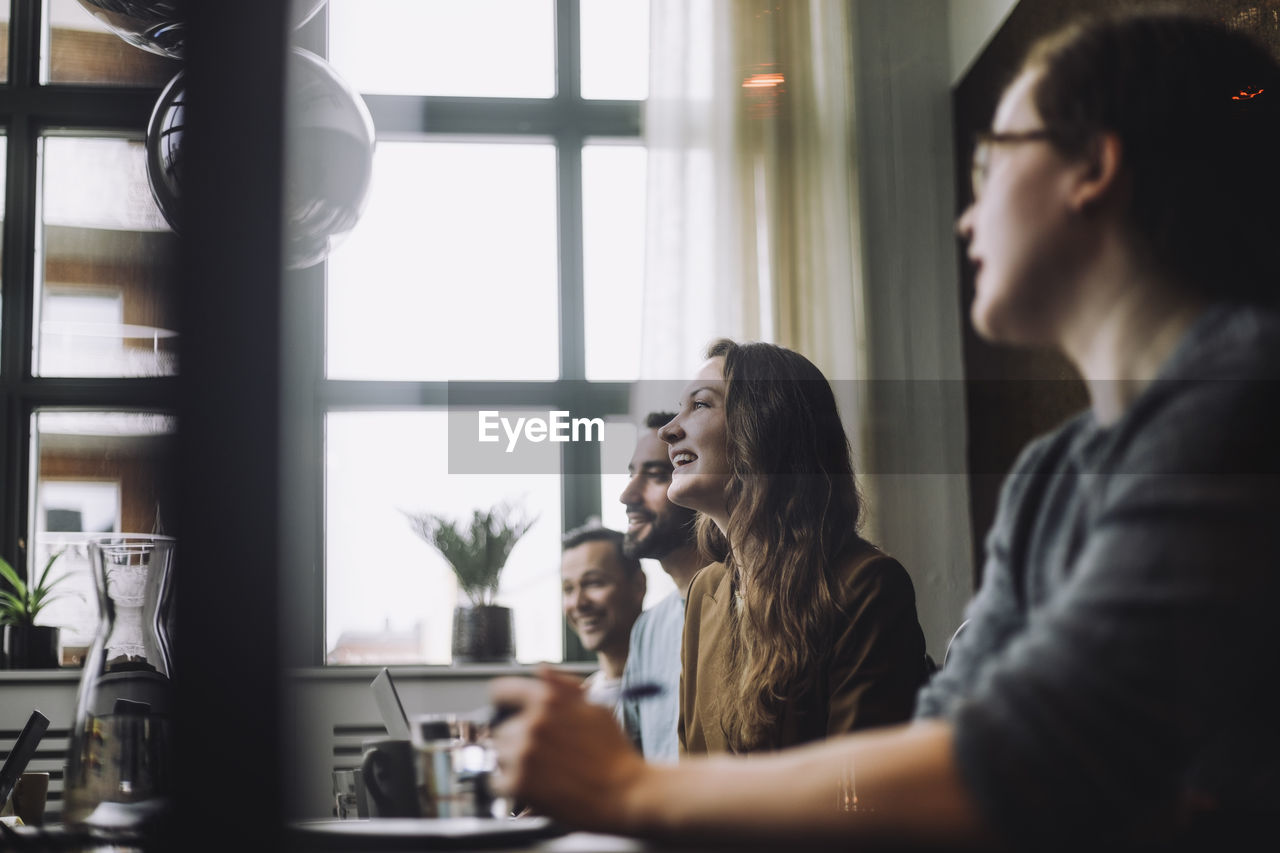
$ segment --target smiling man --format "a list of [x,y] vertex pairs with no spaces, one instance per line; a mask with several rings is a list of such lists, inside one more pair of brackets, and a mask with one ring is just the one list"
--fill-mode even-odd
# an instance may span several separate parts
[[696,512],[671,503],[667,496],[673,469],[666,445],[657,432],[676,416],[672,413],[654,412],[647,415],[628,469],[629,480],[619,498],[627,510],[628,525],[623,550],[630,557],[656,559],[675,583],[676,590],[641,615],[632,630],[630,651],[623,677],[623,688],[657,685],[661,690],[656,696],[622,700],[621,709],[625,729],[647,760],[675,761],[678,753],[678,701],[681,670],[681,648],[686,592],[692,579],[702,563],[697,552],[695,529]]
[[589,700],[610,707],[616,706],[621,688],[623,671],[627,659],[631,629],[642,609],[646,580],[638,560],[623,553],[623,533],[597,525],[589,525],[567,532],[562,540],[562,600],[566,620],[578,636],[584,648],[596,654],[600,669],[585,680],[584,685]]

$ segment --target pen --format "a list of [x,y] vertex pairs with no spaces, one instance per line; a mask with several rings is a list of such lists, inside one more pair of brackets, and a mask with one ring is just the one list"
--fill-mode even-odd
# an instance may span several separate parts
[[[641,682],[622,689],[619,694],[619,701],[628,700],[632,701],[655,697],[665,692],[664,686],[658,683]],[[495,728],[515,714],[519,710],[511,706],[497,706],[492,711],[489,721],[490,729]]]
[[665,690],[664,685],[657,683],[640,683],[628,686],[620,691],[619,700],[637,700],[654,697],[662,694]]

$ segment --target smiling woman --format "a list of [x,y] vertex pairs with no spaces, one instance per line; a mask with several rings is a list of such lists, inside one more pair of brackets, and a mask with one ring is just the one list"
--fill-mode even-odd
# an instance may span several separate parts
[[926,659],[911,580],[900,564],[857,535],[860,506],[847,440],[829,383],[812,363],[796,352],[769,344],[718,341],[709,348],[708,360],[686,390],[678,413],[660,432],[675,467],[668,496],[674,503],[700,511],[699,538],[703,551],[717,561],[696,576],[688,593],[679,738],[684,752],[745,752],[789,746],[838,733],[907,719],[926,672]]

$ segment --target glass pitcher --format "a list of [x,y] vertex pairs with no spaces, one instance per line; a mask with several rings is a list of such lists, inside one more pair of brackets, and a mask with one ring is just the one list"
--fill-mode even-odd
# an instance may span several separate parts
[[85,660],[70,739],[64,787],[64,822],[97,834],[122,836],[141,835],[169,811],[174,789],[174,687],[169,636],[174,538],[160,535],[110,534],[89,542],[90,562],[98,598],[100,618],[96,635]]

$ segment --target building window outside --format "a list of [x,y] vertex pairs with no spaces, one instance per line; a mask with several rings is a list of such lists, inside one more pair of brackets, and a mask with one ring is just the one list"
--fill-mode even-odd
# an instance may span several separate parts
[[58,553],[53,574],[69,575],[59,588],[69,593],[45,609],[39,622],[61,627],[63,665],[75,665],[91,640],[98,616],[88,565],[86,540],[102,532],[161,532],[170,513],[166,478],[173,452],[176,346],[179,332],[172,307],[178,242],[152,199],[142,161],[147,120],[163,86],[178,72],[181,63],[142,51],[107,30],[75,0],[0,4],[0,119],[3,123],[3,261],[0,271],[0,407],[5,414],[3,436],[4,489],[0,493],[0,554],[29,576]]

